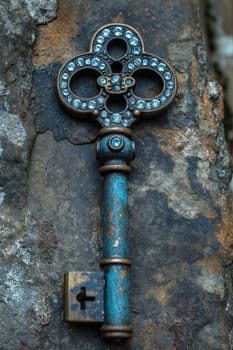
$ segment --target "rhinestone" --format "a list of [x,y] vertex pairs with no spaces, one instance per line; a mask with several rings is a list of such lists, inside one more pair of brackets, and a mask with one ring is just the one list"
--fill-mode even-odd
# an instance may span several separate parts
[[104,126],[109,126],[110,124],[110,119],[108,118],[104,119],[103,122]]
[[129,123],[125,118],[123,121],[122,119],[122,124],[124,127],[128,127]]
[[136,101],[134,97],[130,97],[129,101],[131,105],[135,105]]
[[125,37],[128,39],[132,38],[133,34],[133,32],[129,30],[128,29],[125,33]]
[[69,74],[68,73],[64,73],[63,72],[62,77],[64,80],[68,80],[69,76]]
[[83,66],[84,64],[84,59],[82,58],[78,58],[77,61],[77,63],[79,66]]
[[141,53],[141,47],[138,46],[131,49],[133,50],[131,52],[133,53],[131,54],[138,55]]
[[129,63],[128,65],[128,69],[131,70],[133,70],[135,67],[133,63]]
[[138,38],[134,36],[129,40],[129,44],[132,46],[136,46],[138,43]]
[[87,108],[87,103],[85,102],[84,101],[81,105],[81,109],[83,109],[83,110]]
[[75,108],[79,108],[81,105],[81,101],[77,99],[74,99],[72,103],[72,104]]
[[68,62],[67,69],[70,71],[74,71],[76,67],[75,63],[74,62],[70,62],[69,64]]
[[125,81],[126,85],[128,85],[129,86],[133,84],[133,79],[129,78],[128,77]]
[[122,91],[121,90],[121,86],[119,85],[114,85],[113,87],[113,91],[116,92]]
[[97,98],[97,100],[99,104],[103,104],[104,102],[104,97],[100,96]]
[[151,108],[151,104],[152,103],[148,102],[146,104],[146,109],[150,110]]
[[69,91],[67,89],[63,89],[62,92],[64,96],[68,96],[69,95]]
[[91,63],[91,59],[90,58],[86,58],[85,63],[88,65],[92,64]]
[[98,53],[102,51],[102,45],[100,44],[96,44],[94,47],[94,52]]
[[143,59],[142,65],[145,66],[149,65],[148,64],[148,59]]
[[101,60],[97,57],[94,57],[91,61],[92,66],[96,67],[97,66],[99,65],[100,61]]
[[142,62],[143,61],[139,58],[136,58],[134,61],[135,66],[140,66]]
[[160,102],[159,99],[153,99],[152,102],[152,108],[158,108],[160,106]]
[[103,36],[107,38],[108,37],[111,35],[111,31],[109,29],[105,28],[101,33]]
[[123,32],[123,31],[122,27],[115,27],[113,30],[114,34],[117,36],[121,36]]
[[66,81],[62,81],[60,85],[61,88],[67,88],[67,84],[68,85]]
[[144,109],[146,105],[145,101],[143,100],[138,100],[136,104],[137,108],[140,109]]
[[114,84],[119,84],[121,82],[121,78],[120,75],[116,75],[116,74],[112,76],[111,79],[111,83]]
[[97,43],[102,44],[104,43],[105,38],[102,36],[98,36],[96,40]]
[[102,70],[104,70],[106,66],[105,63],[100,63],[99,65],[99,69]]
[[121,119],[121,115],[118,113],[113,113],[111,118],[112,122],[116,123],[120,123]]
[[154,58],[152,58],[150,62],[150,65],[153,67],[157,66],[158,62],[158,59]]
[[67,96],[67,100],[70,104],[72,102],[72,98],[69,94],[69,96]]
[[160,99],[161,103],[165,103],[167,100],[166,96],[162,96]]
[[164,78],[167,80],[171,79],[171,73],[168,71],[167,70],[164,74]]
[[158,71],[163,72],[165,71],[166,67],[167,66],[163,63],[159,63],[158,66]]
[[103,119],[107,118],[108,114],[107,111],[104,110],[100,112],[101,119],[102,117]]
[[98,78],[98,82],[102,85],[105,85],[107,83],[107,79],[104,77],[102,76]]
[[125,118],[130,119],[132,117],[132,113],[129,111],[128,110],[125,114]]
[[116,136],[112,138],[110,142],[112,147],[114,148],[118,148],[122,146],[123,142],[123,140],[119,137]]
[[171,81],[169,81],[166,86],[167,86],[168,89],[173,89],[174,85],[175,84]]
[[94,110],[96,107],[96,102],[93,100],[92,100],[88,102],[88,107],[89,109]]
[[168,97],[171,95],[171,90],[165,90],[164,94],[167,98]]

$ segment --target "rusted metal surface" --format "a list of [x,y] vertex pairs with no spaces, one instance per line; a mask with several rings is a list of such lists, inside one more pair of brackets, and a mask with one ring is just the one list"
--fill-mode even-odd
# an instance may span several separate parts
[[67,322],[76,322],[90,324],[95,323],[102,323],[104,319],[104,277],[102,272],[66,272],[64,279],[64,320]]

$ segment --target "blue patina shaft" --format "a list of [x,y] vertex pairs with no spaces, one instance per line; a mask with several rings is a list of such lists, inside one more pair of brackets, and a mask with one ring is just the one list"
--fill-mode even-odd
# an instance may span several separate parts
[[[127,189],[126,174],[118,172],[120,173],[109,173],[105,175],[104,194],[104,205],[103,228],[103,258],[129,258],[128,231],[128,219],[127,206],[128,202]],[[105,323],[111,325],[130,325],[129,302],[129,267],[123,263],[117,264],[113,263],[105,267],[106,284],[105,293]]]
[[101,168],[104,175],[104,197],[103,220],[103,259],[101,262],[105,275],[105,318],[102,330],[104,337],[113,338],[129,338],[131,333],[130,318],[129,295],[130,284],[129,275],[130,262],[129,257],[128,230],[128,205],[127,182],[127,176],[130,168],[126,163],[133,158],[134,152],[133,141],[124,135],[115,135],[107,135],[100,140],[98,152],[99,157],[103,165]]

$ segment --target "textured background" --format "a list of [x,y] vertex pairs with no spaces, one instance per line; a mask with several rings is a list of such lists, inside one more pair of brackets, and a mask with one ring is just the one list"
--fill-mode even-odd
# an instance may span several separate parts
[[[233,102],[232,98],[233,92],[233,24],[232,26],[233,18],[233,2],[230,0],[223,0],[220,2],[216,0],[208,0],[206,3],[206,15],[205,17],[210,49],[210,57],[219,80],[224,88],[225,116],[225,127],[231,155],[233,155]],[[233,182],[232,187],[233,189]]]
[[[67,350],[112,350],[117,349],[154,350],[223,350],[232,348],[231,330],[233,317],[232,266],[232,216],[231,199],[228,189],[231,174],[224,136],[222,92],[220,87],[209,75],[199,4],[196,0],[143,1],[135,0],[128,1],[60,0],[58,11],[56,1],[28,1],[12,0],[0,4],[0,99],[1,103],[0,116],[0,205],[1,255],[0,312],[0,350]],[[141,31],[147,51],[168,59],[174,66],[178,80],[178,95],[172,107],[151,121],[144,121],[133,127],[136,145],[136,159],[133,163],[133,172],[129,179],[130,244],[133,264],[131,276],[132,285],[131,310],[134,332],[132,340],[125,344],[108,344],[101,340],[98,330],[90,327],[71,326],[63,323],[63,275],[66,270],[97,270],[101,254],[101,219],[102,185],[95,156],[95,141],[98,130],[96,125],[75,120],[62,110],[56,101],[55,80],[59,68],[65,60],[88,49],[91,36],[100,26],[109,22],[124,22]]]

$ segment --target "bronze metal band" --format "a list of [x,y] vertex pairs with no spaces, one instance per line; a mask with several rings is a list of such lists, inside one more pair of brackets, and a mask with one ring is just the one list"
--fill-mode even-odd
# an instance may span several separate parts
[[113,264],[119,264],[131,266],[131,261],[129,259],[125,258],[105,258],[107,259],[102,259],[100,262],[100,266],[108,265]]
[[131,167],[127,165],[117,164],[114,164],[110,165],[105,165],[100,167],[100,173],[103,174],[107,172],[123,172],[130,173],[131,171]]
[[102,332],[104,337],[107,338],[116,338],[114,339],[121,338],[130,338],[132,333],[132,328],[131,326],[117,325],[116,326],[110,325],[103,325],[101,328],[101,332]]
[[100,137],[102,137],[106,135],[113,134],[122,134],[128,136],[130,138],[132,137],[132,133],[131,129],[126,128],[122,127],[113,127],[109,128],[104,128],[100,129],[99,134]]

